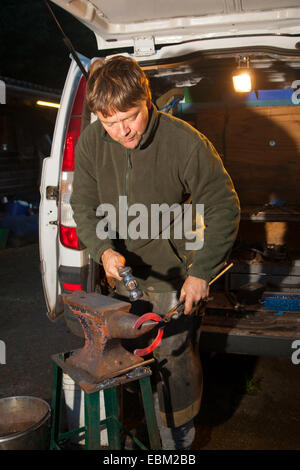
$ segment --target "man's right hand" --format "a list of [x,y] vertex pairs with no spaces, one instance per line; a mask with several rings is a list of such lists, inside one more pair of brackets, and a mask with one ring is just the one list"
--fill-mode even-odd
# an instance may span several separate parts
[[101,259],[106,276],[109,284],[113,287],[112,279],[117,279],[121,281],[123,280],[119,275],[119,270],[125,266],[125,258],[119,253],[110,248],[103,252]]

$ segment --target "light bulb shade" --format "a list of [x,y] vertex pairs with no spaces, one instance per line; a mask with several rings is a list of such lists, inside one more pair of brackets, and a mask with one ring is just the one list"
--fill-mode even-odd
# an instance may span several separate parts
[[252,90],[252,86],[251,75],[247,72],[242,72],[238,74],[233,76],[233,82],[234,88],[236,92],[249,92]]

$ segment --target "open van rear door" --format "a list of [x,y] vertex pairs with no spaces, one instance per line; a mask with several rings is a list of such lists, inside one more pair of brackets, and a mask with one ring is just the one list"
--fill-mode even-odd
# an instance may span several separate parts
[[[67,271],[73,270],[79,274],[88,263],[87,250],[79,246],[76,236],[76,227],[72,217],[72,212],[68,202],[71,193],[74,164],[74,149],[81,131],[85,86],[85,80],[74,60],[72,60],[62,95],[54,132],[52,149],[50,157],[44,158],[40,190],[41,195],[39,225],[39,240],[41,269],[44,292],[48,311],[48,317],[54,321],[63,311],[63,307],[57,299],[63,288],[58,276],[59,270],[64,270],[63,266],[67,266]],[[80,59],[86,68],[89,64],[89,60],[81,55]],[[72,280],[71,284],[80,288],[81,282]],[[68,279],[66,274],[65,283],[68,288]]]
[[[197,45],[198,49],[211,49],[234,47],[258,44],[276,47],[276,37],[285,36],[286,49],[296,42],[290,36],[299,34],[300,5],[298,0],[246,0],[233,2],[225,0],[166,0],[162,2],[158,0],[113,0],[52,0],[79,20],[95,33],[99,51],[112,50],[120,50],[124,48],[132,48],[134,57],[147,57],[153,60],[186,54],[195,50],[195,41],[202,40],[202,45]],[[181,44],[181,48],[165,46]]]

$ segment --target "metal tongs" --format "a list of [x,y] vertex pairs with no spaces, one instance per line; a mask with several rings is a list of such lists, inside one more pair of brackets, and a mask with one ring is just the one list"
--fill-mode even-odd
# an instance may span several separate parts
[[[133,354],[140,356],[144,356],[148,354],[154,350],[160,343],[163,335],[164,328],[172,319],[176,319],[184,313],[185,301],[186,300],[182,300],[175,305],[166,315],[162,316],[152,312],[147,313],[138,318],[134,325],[134,329],[140,328],[144,324],[156,322],[159,328],[158,333],[151,345],[143,349],[136,349]],[[213,284],[213,283],[233,266],[233,262],[227,266],[213,279],[209,282],[209,286]],[[188,315],[190,315],[200,308],[199,307],[210,299],[203,299],[196,305],[191,310]]]
[[[166,323],[170,321],[173,318],[177,318],[184,313],[185,301],[186,300],[183,300],[178,303],[163,317],[162,316],[162,321]],[[219,278],[233,266],[233,263],[231,263],[222,270],[216,277],[211,280],[208,284],[210,286]],[[189,315],[193,313],[202,305],[209,300],[211,299],[209,298],[201,300],[197,305],[196,304],[188,314]]]

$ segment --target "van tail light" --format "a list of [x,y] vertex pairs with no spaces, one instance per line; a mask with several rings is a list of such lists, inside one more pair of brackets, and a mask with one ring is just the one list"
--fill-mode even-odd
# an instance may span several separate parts
[[75,167],[75,161],[74,157],[75,147],[78,140],[80,134],[81,122],[81,117],[73,117],[71,116],[68,128],[67,135],[65,143],[64,153],[62,167],[62,171],[74,171]]
[[74,227],[67,227],[60,225],[60,239],[63,245],[67,247],[79,250],[81,249],[79,245],[79,240],[76,232],[76,228]]
[[82,116],[85,93],[86,83],[85,77],[82,77],[79,83],[75,97],[67,131],[64,149],[61,173],[60,198],[60,211],[59,228],[60,240],[63,245],[72,249],[80,250],[80,243],[76,231],[76,224],[73,218],[73,212],[70,204],[70,200],[73,188],[73,178],[75,166],[75,147],[80,136]]
[[82,290],[82,285],[80,284],[63,283],[63,286],[65,290],[70,291]]

